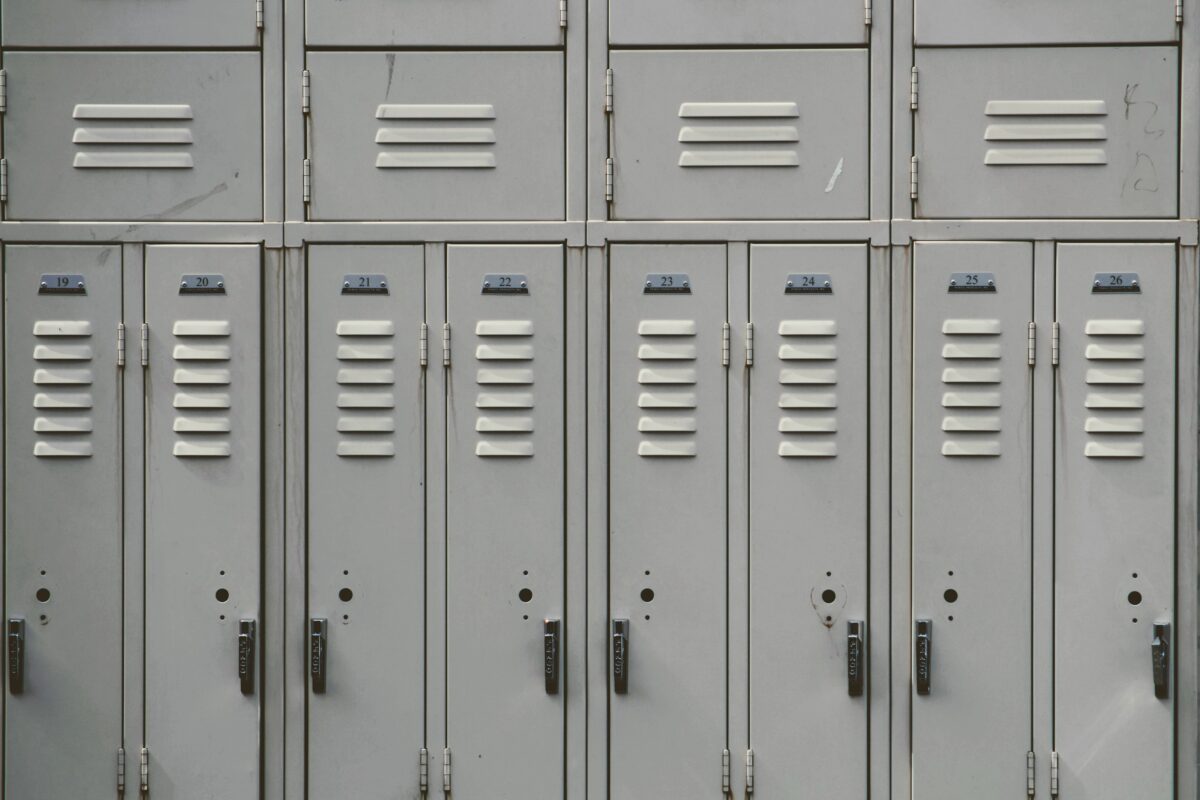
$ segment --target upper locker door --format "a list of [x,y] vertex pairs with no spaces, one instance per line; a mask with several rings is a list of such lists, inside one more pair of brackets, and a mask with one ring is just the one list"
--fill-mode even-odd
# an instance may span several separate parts
[[918,194],[913,213],[924,218],[1173,217],[1177,212],[1178,133],[1177,129],[1178,51],[1173,47],[1077,47],[1069,48],[919,49],[916,57],[919,85],[919,108],[914,115]]
[[1032,435],[1029,324],[1032,319],[1032,246],[1027,243],[920,243],[916,245],[913,321],[912,542],[912,797],[916,800],[1006,800],[1026,793],[1026,755],[1031,745]]
[[611,613],[609,680],[609,797],[614,799],[655,797],[694,798],[719,796],[721,754],[727,746],[727,370],[722,364],[722,331],[727,319],[727,257],[724,245],[612,245],[610,252],[609,349],[609,608]]
[[[349,6],[340,0],[306,0],[306,41],[311,46],[476,46],[551,47],[563,44],[565,23],[559,0],[405,0],[358,0]],[[580,8],[571,10],[582,18],[584,11]]]
[[318,52],[307,54],[312,84],[312,112],[309,130],[312,188],[309,214],[313,220],[562,220],[565,210],[565,123],[563,99],[563,53],[547,51],[504,52]]
[[168,47],[257,47],[259,35],[257,0],[38,0],[34,2],[16,1],[4,3],[1,9],[4,47],[126,47],[145,46]]
[[787,44],[865,44],[870,36],[863,0],[757,0],[750,4],[727,0],[610,0],[609,21],[610,42],[620,45],[671,44],[736,45]]
[[1191,644],[1171,641],[1175,591],[1175,549],[1176,253],[1174,244],[1100,245],[1068,244],[1058,246],[1057,317],[1060,327],[1060,361],[1056,410],[1055,659],[1054,749],[1059,753],[1060,796],[1090,800],[1174,797],[1174,700],[1171,647]]
[[145,741],[149,749],[152,793],[161,800],[219,797],[225,800],[250,800],[260,795],[259,696],[256,637],[260,611],[262,487],[260,252],[257,246],[225,245],[194,246],[156,245],[147,247],[145,301],[149,335],[146,520]]
[[310,246],[308,253],[308,606],[310,642],[320,648],[317,664],[309,663],[308,744],[308,793],[315,800],[344,796],[349,786],[359,800],[390,800],[417,795],[420,783],[418,753],[424,745],[424,602],[425,598],[424,385],[418,344],[424,312],[423,248],[416,246]]
[[[750,373],[750,747],[754,752],[756,798],[867,797],[865,651],[867,599],[867,323],[867,254],[865,245],[755,245],[750,250],[750,317],[754,327],[754,363]],[[828,769],[840,760],[843,769]]]
[[[121,310],[122,267],[120,246],[7,246],[4,266],[5,320],[5,607],[9,661],[5,724],[4,796],[13,800],[111,798],[116,752],[122,744],[122,486],[122,453],[117,341]],[[13,645],[21,647],[13,664]]]
[[614,219],[862,219],[868,215],[868,52],[860,50],[655,51],[611,51],[614,101],[610,146],[614,172],[611,212]]
[[562,798],[566,680],[563,672],[565,519],[564,258],[562,245],[496,246],[448,246],[446,299],[453,351],[447,398],[446,737],[453,759],[454,798]]
[[915,41],[919,45],[1035,44],[1165,42],[1179,39],[1175,4],[1169,0],[1050,0],[915,0]]

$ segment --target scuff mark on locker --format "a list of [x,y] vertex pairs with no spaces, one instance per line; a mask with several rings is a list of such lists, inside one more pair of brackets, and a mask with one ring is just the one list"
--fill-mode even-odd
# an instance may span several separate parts
[[385,92],[385,97],[390,97],[390,92],[393,84],[395,64],[395,53],[389,53],[385,55],[388,66],[388,75],[387,84]]
[[829,180],[824,190],[826,194],[832,192],[839,178],[843,171],[844,163],[844,158],[839,158],[839,159]]
[[221,182],[207,192],[190,198],[170,207],[161,213],[146,215],[138,218],[141,220],[162,220],[169,219],[185,212],[195,206],[218,194],[227,191],[228,187],[227,183]]

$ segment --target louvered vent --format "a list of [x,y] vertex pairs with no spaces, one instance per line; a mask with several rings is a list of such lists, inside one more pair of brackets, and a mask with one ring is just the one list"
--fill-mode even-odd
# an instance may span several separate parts
[[1106,126],[1101,122],[1107,115],[1106,102],[1101,100],[996,100],[987,102],[985,113],[991,120],[985,129],[985,140],[993,145],[986,151],[985,164],[992,166],[1082,166],[1107,164],[1107,156],[1103,145],[1107,138]]
[[678,139],[684,146],[678,164],[683,167],[799,167],[799,132],[796,121],[799,117],[798,104],[791,102],[691,102],[681,104],[677,115],[686,122],[680,129]]
[[638,447],[638,455],[645,457],[694,457],[696,452],[697,367],[696,323],[692,320],[642,320],[637,327],[641,340],[638,349],[639,366],[638,381],[641,388],[637,404],[641,412],[637,426],[642,435]]
[[81,104],[74,107],[73,117],[81,122],[72,135],[76,146],[73,167],[83,169],[188,169],[194,167],[191,149],[193,139],[189,124],[193,117],[191,105],[107,104]]
[[1144,396],[1145,322],[1141,320],[1098,319],[1086,321],[1087,344],[1085,354],[1087,360],[1085,405],[1087,411],[1084,425],[1086,434],[1085,455],[1090,458],[1140,458],[1144,456]]
[[944,409],[942,454],[951,457],[995,457],[1001,454],[999,441],[1001,396],[1001,322],[996,319],[948,319],[943,322],[943,389],[942,404]]
[[173,380],[176,387],[173,404],[176,411],[173,427],[176,437],[173,449],[174,456],[188,458],[229,457],[231,453],[231,424],[230,411],[232,406],[231,347],[231,322],[224,320],[181,320],[174,322],[172,330],[175,340],[172,353],[174,369]]
[[779,402],[781,413],[779,428],[781,436],[777,454],[786,458],[833,457],[837,455],[837,438],[838,422],[836,320],[783,320],[778,328],[782,341],[779,350],[780,367],[779,380],[781,387]]
[[392,457],[396,454],[393,438],[395,427],[394,323],[386,320],[342,320],[336,324],[338,369],[337,424],[338,437],[337,454],[342,457]]
[[384,104],[377,107],[376,117],[389,123],[377,130],[375,141],[382,148],[376,159],[376,167],[384,169],[487,169],[496,167],[494,149],[496,137],[492,121],[496,118],[494,106],[487,104]]
[[90,413],[93,406],[92,392],[93,372],[90,365],[93,359],[92,326],[89,321],[36,321],[33,331],[36,341],[33,356],[35,362],[34,381],[37,388],[34,398],[34,406],[36,410],[34,455],[38,457],[90,457],[94,453],[90,437],[94,425]]
[[531,457],[534,453],[532,440],[534,397],[534,369],[533,322],[526,320],[482,320],[477,322],[475,331],[480,340],[475,351],[478,392],[476,398],[477,415],[476,430],[479,436],[475,451],[479,457]]

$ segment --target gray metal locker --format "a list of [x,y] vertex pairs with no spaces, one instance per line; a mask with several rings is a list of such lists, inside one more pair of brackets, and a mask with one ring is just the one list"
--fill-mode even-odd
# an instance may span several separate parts
[[750,747],[754,754],[755,798],[867,797],[866,659],[868,462],[867,457],[868,331],[867,250],[865,245],[752,245],[750,263],[750,305],[754,359],[750,374],[749,472],[750,499],[750,612],[749,697]]
[[1059,374],[1056,382],[1054,664],[1054,747],[1058,754],[1060,796],[1085,800],[1174,797],[1174,709],[1172,633],[1175,596],[1175,539],[1176,257],[1174,244],[1060,244],[1057,255],[1057,318],[1060,342]]
[[727,371],[722,359],[728,295],[726,249],[723,245],[616,245],[610,248],[609,329],[609,608],[612,621],[609,674],[609,797],[718,797],[723,752],[727,747],[728,614],[727,595]]
[[[463,0],[359,0],[352,4],[337,0],[305,0],[306,40],[310,46],[486,46],[553,47],[564,41],[566,0],[488,0],[482,3]],[[584,11],[581,3],[574,11],[582,18]]]
[[471,52],[379,53],[317,52],[308,54],[312,97],[309,149],[312,170],[310,216],[314,220],[547,220],[563,218],[565,198],[565,128],[563,88],[563,56],[561,52]]
[[5,247],[5,532],[5,610],[8,665],[5,710],[5,798],[111,798],[118,749],[122,746],[122,577],[123,573],[121,405],[117,363],[118,324],[122,319],[120,246],[9,246]]
[[35,0],[13,0],[0,7],[4,47],[255,47],[260,36],[259,5],[253,0]]
[[949,800],[968,796],[982,800],[1004,800],[1026,794],[1025,759],[1031,745],[1032,368],[1029,363],[1029,325],[1033,317],[1032,246],[1028,243],[920,243],[916,244],[913,325],[912,536],[912,798],[922,800]]
[[145,574],[145,742],[149,750],[152,794],[160,800],[219,797],[225,800],[248,800],[259,797],[260,773],[256,629],[260,614],[262,486],[260,252],[256,245],[151,245],[146,248],[145,314],[148,326]]
[[864,50],[646,51],[612,51],[609,57],[613,73],[613,113],[609,154],[613,160],[612,214],[613,219],[862,219],[868,215],[869,54]]
[[1044,44],[1159,42],[1175,41],[1179,38],[1175,4],[1169,0],[1113,0],[1099,4],[1085,0],[914,0],[915,42],[919,45]]
[[352,795],[363,800],[416,796],[420,782],[418,753],[424,745],[425,583],[425,389],[419,344],[424,316],[424,258],[421,246],[310,246],[308,250],[308,606],[310,649],[308,716],[308,796],[315,799]]
[[612,43],[620,45],[689,44],[761,45],[765,44],[850,45],[867,43],[869,34],[866,8],[870,5],[860,0],[833,0],[827,3],[816,0],[762,0],[751,6],[730,0],[609,0],[609,36]]
[[7,104],[4,128],[4,149],[8,170],[7,218],[15,220],[137,220],[141,221],[250,220],[263,219],[260,60],[256,53],[6,52]]
[[452,758],[452,790],[455,798],[562,798],[565,785],[564,762],[565,689],[563,651],[565,527],[564,256],[562,245],[484,246],[451,244],[447,249],[446,311],[453,343],[446,402],[447,503],[446,562],[446,743]]
[[919,106],[915,114],[915,154],[917,158],[917,216],[946,218],[1123,217],[1171,217],[1177,215],[1178,147],[1178,52],[1172,47],[1084,47],[1068,48],[988,49],[921,49],[916,54]]

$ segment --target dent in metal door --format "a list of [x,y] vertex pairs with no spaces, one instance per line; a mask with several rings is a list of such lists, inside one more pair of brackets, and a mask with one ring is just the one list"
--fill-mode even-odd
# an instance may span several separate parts
[[262,219],[262,159],[259,55],[252,53],[132,53],[20,52],[5,54],[8,96],[4,135],[9,172],[8,218],[16,220],[131,220],[164,221],[203,220],[229,221]]
[[259,688],[253,674],[249,693],[242,679],[239,646],[242,621],[260,622],[261,521],[260,254],[256,245],[153,245],[147,247],[145,302],[149,334],[146,523],[145,722],[154,797],[164,800],[204,796],[240,800],[259,797]]
[[924,800],[947,800],[966,796],[986,800],[1025,796],[1024,762],[1030,743],[1032,467],[1031,368],[1028,363],[1028,326],[1032,318],[1032,246],[1027,243],[920,243],[916,245],[913,321],[912,618],[913,683],[912,708],[912,797]]
[[313,798],[336,798],[352,786],[355,797],[376,800],[418,796],[418,754],[424,743],[424,385],[418,345],[424,313],[423,249],[418,246],[311,246],[308,255],[308,471],[308,617],[327,620],[325,687],[308,695],[308,793]]
[[718,796],[722,752],[727,745],[727,429],[727,374],[722,362],[722,334],[727,317],[726,248],[722,245],[614,245],[611,249],[609,320],[609,607],[612,618],[628,621],[628,647],[618,655],[625,686],[615,686],[610,661],[609,732],[609,796],[613,798]]
[[868,56],[866,50],[750,51],[615,51],[610,54],[614,85],[614,107],[610,151],[614,164],[612,216],[617,219],[841,219],[866,218],[868,169]]
[[[453,347],[447,402],[447,653],[446,737],[453,757],[453,792],[457,798],[561,798],[563,791],[564,680],[552,691],[546,676],[551,655],[545,620],[564,620],[563,576],[565,516],[564,403],[564,265],[561,245],[501,246],[450,245],[447,251],[446,305]],[[561,670],[561,638],[554,643],[553,656]]]
[[306,40],[309,45],[358,47],[371,45],[380,46],[560,46],[564,36],[563,18],[558,0],[420,0],[357,0],[352,5],[335,0],[306,0]]
[[865,44],[869,33],[863,3],[858,0],[835,0],[828,2],[773,0],[758,0],[750,6],[728,0],[610,0],[609,35],[612,43],[622,45],[675,44],[733,45],[790,44],[824,45],[835,44]]
[[122,745],[122,491],[120,403],[116,347],[121,311],[122,262],[119,246],[10,246],[5,248],[6,483],[5,620],[23,620],[24,638],[18,686],[8,663],[5,714],[5,797],[17,800],[51,797],[110,798],[117,749]]
[[1137,796],[1169,799],[1174,796],[1174,699],[1170,666],[1173,659],[1168,638],[1162,687],[1156,692],[1154,656],[1155,625],[1172,623],[1175,591],[1175,359],[1176,257],[1174,244],[1064,244],[1058,246],[1057,317],[1060,327],[1060,360],[1056,414],[1055,703],[1055,748],[1059,754],[1061,796],[1096,800]]
[[255,2],[242,0],[39,0],[35,2],[8,2],[2,7],[4,47],[127,47],[144,46],[167,47],[252,47],[257,45],[259,34]]
[[1084,0],[917,0],[915,4],[915,40],[918,45],[1047,44],[1122,42],[1165,42],[1179,39],[1173,3],[1157,0],[1112,0],[1098,3]]
[[313,100],[309,146],[312,165],[311,218],[327,220],[381,220],[562,219],[564,212],[565,164],[563,88],[563,55],[559,52],[518,52],[334,53],[309,53]]
[[859,677],[865,664],[862,641],[850,642],[850,623],[859,623],[858,635],[865,637],[867,602],[867,254],[865,245],[753,245],[750,264],[750,317],[754,327],[755,362],[750,372],[750,747],[754,751],[755,795],[770,798],[867,796],[865,680],[852,688],[849,678],[852,657]]
[[1169,47],[1083,47],[1079,48],[927,49],[917,52],[920,87],[919,110],[915,112],[915,153],[918,158],[918,216],[949,218],[994,217],[1172,217],[1177,210],[1177,50]]

